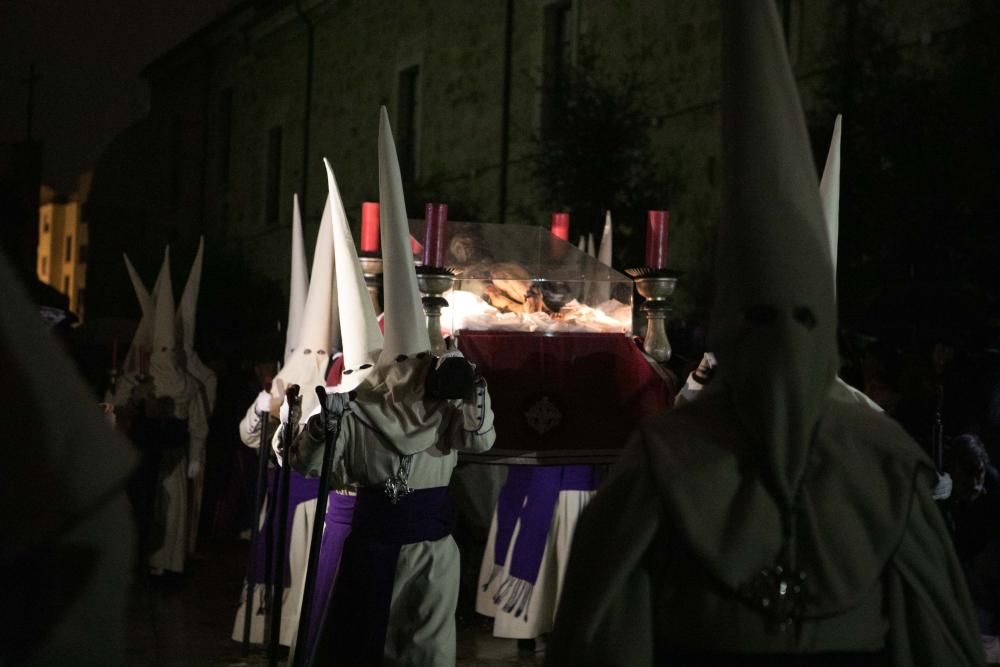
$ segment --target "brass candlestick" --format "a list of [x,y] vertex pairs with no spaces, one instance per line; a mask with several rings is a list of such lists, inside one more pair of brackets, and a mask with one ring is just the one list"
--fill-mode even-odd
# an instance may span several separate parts
[[365,281],[376,315],[383,313],[383,308],[381,303],[380,292],[382,284],[383,266],[383,261],[381,257],[369,256],[361,256],[359,259]]
[[424,295],[422,301],[427,320],[428,332],[431,344],[431,352],[437,355],[442,354],[446,348],[445,342],[441,332],[441,309],[449,305],[447,301],[442,295],[452,288],[455,278],[455,274],[452,270],[442,267],[436,267],[416,266],[418,287]]
[[664,269],[653,269],[648,266],[625,271],[633,278],[637,290],[645,299],[642,309],[647,319],[643,348],[648,355],[659,363],[665,363],[671,358],[672,350],[666,331],[666,323],[671,310],[670,299],[674,293],[680,272]]

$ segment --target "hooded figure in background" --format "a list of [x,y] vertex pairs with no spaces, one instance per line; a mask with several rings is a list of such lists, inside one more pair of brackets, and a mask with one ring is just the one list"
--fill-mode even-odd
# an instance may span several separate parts
[[[332,221],[329,211],[329,201],[325,207],[317,236],[307,294],[299,310],[305,263],[302,246],[301,221],[296,197],[293,218],[291,288],[285,364],[273,380],[269,391],[262,391],[240,424],[240,435],[246,446],[259,448],[261,417],[266,411],[272,420],[280,418],[271,425],[271,446],[278,455],[277,461],[280,466],[287,424],[292,419],[293,437],[303,418],[318,402],[313,387],[325,384],[331,354],[339,345],[339,337],[333,324],[336,308]],[[289,479],[286,544],[273,547],[286,549],[287,570],[280,574],[284,580],[280,641],[281,645],[292,646],[297,633],[299,613],[319,483],[292,469]],[[258,543],[251,546],[255,551],[253,617],[251,621],[251,642],[263,642],[266,620],[265,590],[267,553],[268,535],[276,534],[277,518],[270,510],[275,504],[277,490],[276,471],[271,469],[268,493]],[[284,392],[293,385],[299,385],[303,411],[290,410]],[[244,598],[236,614],[232,636],[233,640],[241,641],[246,603]]]
[[[381,112],[379,139],[379,183],[385,294],[385,337],[379,355],[357,366],[369,375],[350,393],[328,393],[325,414],[313,415],[292,452],[293,465],[318,474],[327,438],[335,445],[334,466],[342,461],[347,478],[359,486],[352,531],[348,538],[333,595],[311,664],[372,664],[445,665],[455,663],[455,614],[459,582],[459,552],[450,534],[450,514],[447,487],[460,450],[484,451],[494,444],[493,415],[484,380],[475,376],[474,369],[456,350],[433,358],[413,266],[400,172],[385,108]],[[352,370],[354,361],[345,362],[345,376]]]
[[606,665],[699,664],[728,661],[757,664],[828,664],[965,665],[982,663],[983,653],[962,575],[931,493],[934,465],[897,424],[867,407],[833,399],[831,393],[837,367],[835,298],[829,241],[814,174],[806,131],[773,2],[722,2],[724,203],[717,248],[717,292],[711,320],[711,346],[720,360],[715,379],[699,398],[644,424],[579,523],[548,659],[552,664]]
[[154,574],[168,570],[179,573],[184,571],[189,539],[188,480],[198,475],[203,461],[208,425],[201,384],[185,370],[176,342],[175,312],[170,270],[169,248],[167,248],[153,297],[154,314],[148,376],[142,376],[142,382],[128,384],[129,390],[124,404],[118,403],[124,412],[130,413],[130,437],[143,449],[145,474],[141,481],[153,495],[149,502],[141,505],[140,521],[144,522],[144,553],[149,551],[149,567]]
[[9,457],[0,468],[0,568],[6,575],[1,623],[5,639],[0,644],[0,665],[105,665],[126,663],[126,618],[135,554],[135,532],[124,488],[137,459],[134,449],[110,425],[67,355],[40,322],[38,312],[5,257],[0,252],[0,282],[4,287],[4,306],[0,311],[0,394],[9,418],[5,422]]
[[[215,404],[217,385],[217,378],[213,370],[203,362],[194,347],[195,333],[197,317],[197,305],[202,273],[204,249],[204,238],[201,238],[177,311],[177,327],[182,343],[180,350],[183,367],[191,377],[195,378],[198,382],[206,420],[210,420]],[[205,471],[204,458],[194,462],[189,484],[189,528],[188,551],[193,554],[196,545],[200,520]]]

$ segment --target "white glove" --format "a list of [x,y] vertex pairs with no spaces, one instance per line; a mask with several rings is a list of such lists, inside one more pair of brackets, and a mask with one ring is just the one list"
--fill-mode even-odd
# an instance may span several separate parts
[[932,490],[932,498],[935,500],[944,500],[950,497],[953,486],[953,481],[948,473],[939,473],[936,485]]
[[269,413],[271,410],[271,396],[269,392],[261,391],[258,395],[255,402],[255,413],[259,416],[266,412]]
[[198,477],[201,471],[201,462],[198,460],[192,460],[188,462],[187,475],[188,479],[194,479]]
[[289,414],[290,408],[287,399],[282,401],[281,406],[279,410],[279,419],[282,424],[287,424],[289,419]]
[[[271,441],[271,446],[275,456],[278,466],[282,467],[284,462],[283,459],[283,455],[280,449],[281,440],[280,431],[275,438],[274,436]],[[283,410],[287,404],[287,403],[283,404]],[[286,417],[287,419],[287,412]]]

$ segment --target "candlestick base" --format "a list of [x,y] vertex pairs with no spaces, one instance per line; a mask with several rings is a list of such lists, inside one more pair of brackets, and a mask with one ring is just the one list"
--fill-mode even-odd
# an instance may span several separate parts
[[672,310],[670,300],[675,291],[680,272],[666,269],[654,269],[648,266],[625,270],[633,278],[637,290],[645,299],[642,310],[646,317],[647,322],[643,345],[644,351],[652,358],[660,363],[668,362],[672,355],[672,349],[666,331],[667,319]]
[[380,295],[382,285],[383,265],[383,261],[381,257],[371,256],[360,256],[359,259],[368,292],[377,316],[383,312]]
[[416,266],[418,288],[424,295],[422,301],[427,321],[428,333],[431,344],[431,352],[437,355],[441,354],[445,351],[446,347],[441,331],[441,309],[448,306],[448,302],[442,295],[452,288],[455,278],[455,271],[442,267]]

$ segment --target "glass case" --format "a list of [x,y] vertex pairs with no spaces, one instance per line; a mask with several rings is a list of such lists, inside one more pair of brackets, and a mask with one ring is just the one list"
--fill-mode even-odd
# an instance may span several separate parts
[[[458,222],[448,221],[446,228],[444,265],[457,275],[453,289],[443,295],[450,305],[442,311],[442,327],[448,332],[473,331],[514,331],[536,333],[604,333],[629,334],[632,330],[632,280],[553,235],[546,228],[528,225]],[[410,220],[415,258],[420,262],[424,238],[424,220]]]

